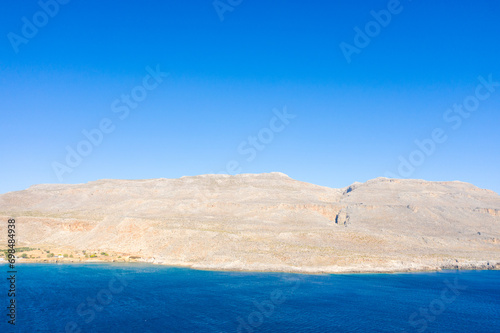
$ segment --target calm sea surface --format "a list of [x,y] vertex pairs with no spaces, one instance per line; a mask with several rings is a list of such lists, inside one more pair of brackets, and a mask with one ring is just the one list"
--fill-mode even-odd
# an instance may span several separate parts
[[7,266],[3,265],[0,287],[1,315],[0,332],[402,332],[500,332],[500,271],[475,271],[389,274],[303,275],[275,273],[243,273],[200,271],[180,268],[135,264],[80,264],[76,265],[38,264],[17,264],[16,299],[17,307],[16,326],[8,325]]

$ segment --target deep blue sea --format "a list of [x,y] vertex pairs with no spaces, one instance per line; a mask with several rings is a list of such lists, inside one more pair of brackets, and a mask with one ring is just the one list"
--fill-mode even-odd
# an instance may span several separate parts
[[388,274],[308,275],[273,273],[249,273],[200,271],[181,268],[136,264],[17,264],[16,285],[16,326],[8,325],[7,268],[4,264],[0,288],[1,314],[0,332],[247,332],[500,332],[500,271],[460,271]]

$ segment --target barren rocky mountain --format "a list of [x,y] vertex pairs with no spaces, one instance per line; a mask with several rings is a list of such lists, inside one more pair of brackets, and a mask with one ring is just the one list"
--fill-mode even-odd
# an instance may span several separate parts
[[464,182],[435,182],[379,178],[340,189],[328,188],[298,181],[280,173],[265,174],[221,175],[206,175],[173,179],[127,180],[101,180],[77,185],[46,184],[33,186],[25,190],[0,195],[0,214],[4,220],[0,240],[6,245],[6,222],[9,217],[16,217],[18,243],[23,246],[70,249],[76,251],[99,251],[137,257],[158,263],[208,269],[309,272],[307,273],[424,270],[447,268],[500,268],[500,195]]

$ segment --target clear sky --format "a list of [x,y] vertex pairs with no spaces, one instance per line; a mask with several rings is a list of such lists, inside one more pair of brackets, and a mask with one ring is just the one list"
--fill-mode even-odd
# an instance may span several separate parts
[[131,179],[169,178],[210,173],[255,173],[280,171],[295,179],[338,188],[381,176],[435,180],[460,180],[500,192],[500,8],[499,0],[464,1],[296,1],[240,0],[202,1],[48,1],[8,1],[4,2],[0,15],[0,175],[0,193],[23,189],[38,183],[80,183],[105,178]]

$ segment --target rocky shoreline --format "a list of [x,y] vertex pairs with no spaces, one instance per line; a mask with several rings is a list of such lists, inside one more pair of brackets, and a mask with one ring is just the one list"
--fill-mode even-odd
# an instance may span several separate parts
[[[500,270],[500,261],[467,261],[449,260],[445,263],[430,265],[431,264],[396,262],[392,263],[388,262],[378,267],[371,264],[363,264],[340,266],[317,267],[281,266],[276,266],[257,264],[252,266],[248,265],[244,266],[236,263],[221,265],[202,265],[191,263],[180,263],[182,262],[170,263],[161,261],[154,258],[144,258],[137,256],[131,255],[126,257],[110,256],[103,258],[48,258],[44,259],[40,258],[29,259],[21,258],[16,259],[18,264],[83,264],[94,263],[98,264],[113,263],[132,264],[137,263],[175,267],[179,267],[210,271],[247,272],[278,273],[315,274],[344,274],[397,273],[420,272],[427,272],[451,270]],[[6,261],[0,261],[0,263],[6,263]]]

